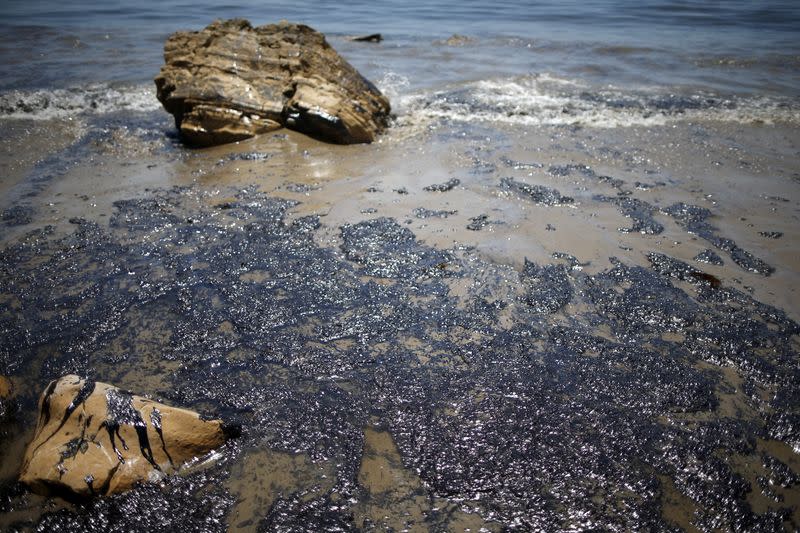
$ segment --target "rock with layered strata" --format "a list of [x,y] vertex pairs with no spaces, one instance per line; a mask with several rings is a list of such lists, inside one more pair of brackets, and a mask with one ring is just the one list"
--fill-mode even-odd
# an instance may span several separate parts
[[128,489],[138,482],[155,480],[174,471],[189,460],[202,456],[222,445],[230,434],[219,420],[203,420],[196,412],[168,406],[130,393],[108,384],[86,380],[74,375],[68,375],[51,382],[41,396],[39,403],[39,419],[35,434],[25,453],[20,480],[35,492],[44,495],[56,495],[72,501],[120,492]]
[[236,141],[284,127],[330,142],[344,144],[372,142],[386,126],[390,111],[390,104],[386,97],[333,49],[322,34],[305,25],[284,22],[255,27],[242,18],[215,22],[200,31],[176,32],[165,42],[165,64],[156,78],[157,96],[166,110],[172,114],[184,139],[194,145],[207,146]]

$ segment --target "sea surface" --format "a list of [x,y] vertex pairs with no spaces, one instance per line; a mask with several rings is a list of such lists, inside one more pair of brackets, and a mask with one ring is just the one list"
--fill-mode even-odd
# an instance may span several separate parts
[[[351,2],[243,2],[238,4],[159,2],[34,2],[7,0],[0,7],[0,114],[23,117],[122,108],[143,109],[155,106],[151,81],[161,64],[161,45],[173,30],[200,28],[215,18],[248,17],[255,25],[280,20],[301,21],[325,33],[357,68],[403,102],[424,100],[432,104],[431,113],[461,113],[466,121],[472,119],[469,100],[492,100],[496,107],[483,112],[479,118],[509,117],[520,122],[622,124],[660,121],[676,114],[706,114],[732,121],[797,120],[800,85],[800,7],[794,2],[492,2]],[[380,32],[386,40],[374,47],[349,44],[344,36]],[[455,92],[456,100],[467,100],[467,106],[445,106],[441,92]]]
[[[1,1],[0,6],[0,375],[9,376],[16,392],[10,402],[0,401],[0,529],[4,531],[798,531],[800,521],[800,3],[787,1],[367,2]],[[286,130],[207,150],[186,147],[154,94],[165,39],[176,30],[199,30],[216,18],[246,17],[255,25],[287,20],[311,25],[390,99],[394,116],[390,128],[372,145],[332,146]],[[239,438],[177,473],[121,494],[81,503],[33,494],[15,480],[36,425],[38,397],[52,379],[73,373],[222,419],[243,429]],[[380,43],[354,42],[352,36],[381,33]]]

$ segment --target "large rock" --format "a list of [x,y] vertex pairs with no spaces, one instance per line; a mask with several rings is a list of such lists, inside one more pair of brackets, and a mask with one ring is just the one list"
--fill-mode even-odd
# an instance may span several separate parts
[[184,139],[195,145],[207,146],[240,140],[284,126],[330,142],[345,144],[371,142],[386,126],[390,110],[388,99],[336,52],[327,42],[324,35],[307,26],[285,22],[255,27],[242,18],[225,21],[217,21],[200,31],[174,33],[165,43],[165,64],[155,79],[158,99],[174,117]]
[[167,473],[173,472],[186,461],[203,455],[223,444],[227,435],[220,420],[202,420],[197,413],[183,409],[171,407],[132,394],[107,384],[82,379],[74,375],[67,375],[49,384],[39,400],[39,419],[34,438],[26,450],[20,480],[39,494],[60,496],[70,500],[78,500],[127,490],[137,482],[157,479]]

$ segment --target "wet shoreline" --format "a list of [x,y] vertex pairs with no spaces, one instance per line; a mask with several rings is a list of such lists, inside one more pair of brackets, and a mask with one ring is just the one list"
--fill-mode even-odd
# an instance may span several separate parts
[[[0,404],[0,530],[7,531],[401,531],[792,531],[800,528],[800,258],[800,90],[797,5],[780,1],[742,5],[660,1],[637,7],[608,2],[586,4],[437,2],[321,4],[240,2],[235,6],[154,2],[63,5],[6,0],[0,7],[0,374],[10,378],[15,399]],[[389,130],[371,145],[327,145],[286,129],[211,149],[188,149],[157,100],[153,83],[168,34],[237,15],[260,25],[286,18],[324,31],[330,44],[390,99],[395,117]],[[38,496],[17,481],[26,443],[33,437],[39,395],[52,379],[71,373],[223,421],[242,430],[213,453],[123,493],[79,503]],[[60,466],[76,459],[82,444],[62,452]],[[354,42],[349,37],[378,32],[381,42]]]
[[[19,140],[39,154],[59,145],[42,136],[48,147],[32,144],[44,131],[54,131],[62,143],[77,138],[74,144],[49,156],[31,156],[28,165],[16,150],[4,179],[3,240],[6,244],[35,227],[51,224],[71,232],[70,218],[80,217],[104,224],[112,214],[114,201],[147,195],[152,190],[175,186],[192,186],[211,200],[226,197],[225,187],[255,190],[299,202],[289,216],[322,215],[324,234],[332,234],[339,226],[386,215],[408,225],[422,240],[436,247],[476,246],[495,260],[521,268],[525,256],[545,262],[564,243],[581,261],[599,265],[612,255],[646,267],[645,254],[652,249],[690,261],[706,250],[716,251],[724,265],[695,262],[697,266],[756,291],[760,300],[777,304],[797,319],[798,313],[791,290],[798,275],[794,226],[798,216],[796,193],[800,170],[791,157],[798,144],[795,126],[734,125],[713,122],[606,130],[564,127],[536,128],[523,131],[501,125],[478,127],[444,121],[433,127],[401,126],[372,146],[330,147],[286,130],[246,142],[204,150],[185,150],[180,145],[167,118],[155,114],[139,127],[122,117],[100,128],[69,125],[65,135],[58,128],[59,121],[43,127],[38,122],[6,121],[7,132],[30,131]],[[682,204],[708,213],[705,223],[714,231],[698,233],[675,208]],[[536,187],[570,198],[568,202],[555,203],[525,194],[525,188]],[[731,240],[751,258],[737,266],[729,246],[714,239]],[[480,231],[466,231],[472,217],[487,216]],[[427,189],[454,179],[459,182],[444,192]],[[763,260],[763,275],[751,276],[748,267]],[[337,244],[333,234],[327,243]]]
[[[102,529],[102,516],[117,516],[117,527],[183,523],[210,530],[298,528],[566,529],[597,524],[628,529],[703,528],[778,530],[798,525],[798,429],[796,359],[798,351],[797,298],[798,134],[796,126],[685,122],[664,126],[599,129],[559,126],[528,128],[440,120],[422,125],[400,125],[373,145],[331,146],[286,131],[208,150],[182,149],[164,116],[131,119],[122,115],[45,154],[12,160],[16,168],[3,183],[1,362],[19,390],[19,414],[3,426],[2,528]],[[70,371],[241,423],[244,432],[214,463],[86,506],[68,506],[31,495],[14,483],[13,455],[29,436],[36,397],[47,380]],[[4,123],[11,131],[42,135],[31,123]]]

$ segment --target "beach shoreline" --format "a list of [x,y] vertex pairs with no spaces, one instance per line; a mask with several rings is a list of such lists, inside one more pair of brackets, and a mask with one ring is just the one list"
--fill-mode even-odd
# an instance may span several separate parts
[[[348,41],[365,28],[334,18],[332,43],[390,98],[395,115],[389,128],[371,144],[333,145],[284,129],[212,148],[188,148],[141,73],[153,71],[152,57],[117,52],[132,68],[102,72],[110,58],[105,38],[66,24],[69,47],[52,56],[64,69],[83,56],[87,71],[65,74],[62,82],[15,78],[0,89],[0,371],[12,380],[12,410],[0,409],[0,529],[61,531],[177,527],[209,531],[314,530],[578,530],[596,527],[625,530],[789,530],[800,525],[800,418],[796,360],[800,350],[800,224],[800,109],[794,51],[775,52],[786,30],[768,21],[764,47],[745,53],[723,28],[718,51],[664,45],[680,26],[654,21],[652,47],[640,46],[638,28],[626,42],[612,17],[592,35],[558,40],[548,33],[522,37],[504,32],[509,22],[499,15],[489,32],[463,33],[425,26],[412,35],[400,30],[413,19],[400,19],[381,44]],[[243,431],[203,461],[120,494],[77,505],[33,494],[16,481],[21,455],[36,426],[37,400],[49,381],[71,373],[232,423]],[[477,15],[465,8],[451,17],[469,27]],[[163,44],[156,24],[147,33],[150,48]]]

